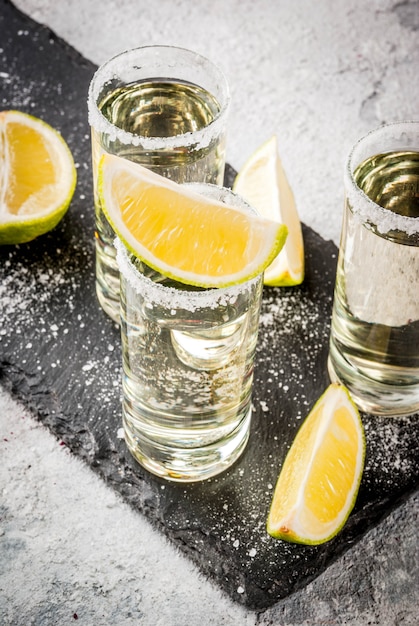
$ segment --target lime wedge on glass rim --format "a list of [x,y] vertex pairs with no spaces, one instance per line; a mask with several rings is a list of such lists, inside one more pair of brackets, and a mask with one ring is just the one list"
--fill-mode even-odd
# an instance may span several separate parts
[[127,248],[150,267],[173,279],[186,284],[207,288],[225,287],[241,283],[263,272],[283,247],[287,234],[286,226],[227,205],[198,194],[186,186],[180,185],[128,160],[113,155],[105,154],[100,161],[98,182],[99,194],[103,210],[111,226]]

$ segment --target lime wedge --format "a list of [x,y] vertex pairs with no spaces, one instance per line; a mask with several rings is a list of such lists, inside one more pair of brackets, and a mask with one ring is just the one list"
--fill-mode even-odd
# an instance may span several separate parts
[[0,116],[0,134],[4,140],[0,144],[0,244],[14,244],[28,242],[54,228],[66,213],[74,193],[76,182],[76,171],[72,155],[65,141],[57,131],[40,119],[18,111],[1,111]]
[[196,193],[187,187],[175,183],[137,164],[122,158],[106,154],[102,157],[99,167],[99,194],[104,212],[112,227],[129,250],[148,265],[161,273],[182,283],[204,287],[224,287],[241,283],[261,273],[280,251],[287,236],[287,228],[283,225],[260,217],[250,212],[244,212]]
[[346,388],[334,382],[326,390],[316,403],[299,430],[283,464],[276,486],[267,522],[267,530],[273,537],[292,542],[307,544],[321,544],[331,539],[342,529],[355,503],[363,471],[365,454],[365,439],[363,427],[359,413]]
[[232,189],[246,199],[258,212],[263,217],[285,224],[288,229],[288,237],[282,250],[272,263],[265,271],[264,284],[270,286],[291,286],[300,284],[304,278],[304,246],[301,226],[293,193],[288,181],[278,154],[277,140],[274,136],[257,149],[245,164],[239,173]]

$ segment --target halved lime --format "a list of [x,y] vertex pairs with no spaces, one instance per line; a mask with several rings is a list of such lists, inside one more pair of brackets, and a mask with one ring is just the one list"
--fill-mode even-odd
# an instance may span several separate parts
[[36,117],[17,111],[1,111],[0,116],[0,135],[2,139],[0,143],[0,244],[14,244],[27,242],[54,228],[66,213],[73,195],[76,183],[76,171],[72,155],[62,136],[52,127]]

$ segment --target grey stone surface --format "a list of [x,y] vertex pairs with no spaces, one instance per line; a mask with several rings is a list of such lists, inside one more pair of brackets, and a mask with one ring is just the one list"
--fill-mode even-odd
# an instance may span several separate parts
[[199,574],[197,570],[139,515],[130,509],[114,491],[109,488],[40,425],[34,422],[25,410],[0,390],[0,480],[1,490],[0,511],[0,624],[15,626],[47,626],[72,624],[78,616],[77,623],[95,626],[153,624],[160,626],[198,623],[252,625],[255,617],[234,604]]
[[414,626],[418,624],[418,592],[419,588],[417,526],[419,510],[419,499],[417,493],[406,504],[395,511],[324,573],[302,591],[289,597],[272,608],[267,610],[257,623],[262,625],[275,624],[287,626],[340,625]]
[[[0,624],[67,624],[76,621],[85,624],[252,624],[304,625],[341,624],[412,625],[417,623],[418,553],[416,536],[419,507],[417,495],[400,507],[310,585],[263,613],[248,612],[232,602],[202,576],[199,572],[86,468],[76,460],[4,392],[0,393],[1,440],[0,445]],[[47,24],[96,64],[124,48],[151,43],[169,43],[194,48],[215,60],[224,68],[232,90],[233,101],[229,137],[228,159],[238,170],[248,154],[274,132],[278,133],[281,155],[297,199],[302,219],[325,237],[338,242],[342,200],[341,169],[347,150],[360,135],[384,121],[418,117],[419,85],[418,2],[386,0],[371,2],[274,2],[270,0],[195,2],[162,0],[158,3],[103,0],[62,2],[19,0],[16,5],[39,21]]]
[[0,624],[15,626],[45,626],[78,623],[91,626],[121,625],[180,626],[199,623],[206,626],[301,626],[347,625],[352,626],[415,626],[417,621],[419,573],[418,562],[417,524],[419,513],[419,499],[417,495],[393,512],[340,559],[304,589],[263,612],[248,611],[233,602],[214,585],[203,578],[195,567],[109,488],[4,391],[0,389]]

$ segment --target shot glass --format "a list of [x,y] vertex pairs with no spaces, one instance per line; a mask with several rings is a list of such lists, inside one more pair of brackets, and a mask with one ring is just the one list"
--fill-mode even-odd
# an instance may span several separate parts
[[344,175],[346,198],[335,289],[328,368],[331,378],[342,382],[349,388],[354,400],[361,410],[374,414],[393,416],[411,414],[419,411],[419,122],[401,122],[384,126],[368,134],[357,143],[349,156]]
[[[123,401],[122,412],[126,443],[134,458],[152,473],[174,481],[192,482],[210,477],[228,468],[242,453],[248,440],[251,417],[251,398],[253,371],[263,284],[263,274],[238,286],[215,289],[199,289],[175,282],[150,269],[129,253],[122,243],[116,241],[117,258],[121,279],[121,323],[123,374]],[[229,190],[211,185],[194,185],[195,191],[246,210],[251,210],[243,200]]]
[[136,162],[179,183],[202,182],[222,185],[225,163],[225,143],[226,123],[230,97],[227,82],[222,72],[207,59],[189,50],[166,46],[150,46],[127,51],[109,60],[96,71],[89,88],[88,100],[89,122],[91,127],[93,180],[96,221],[96,290],[98,299],[105,312],[119,324],[119,275],[113,243],[115,236],[102,211],[97,191],[98,164],[104,151]]

